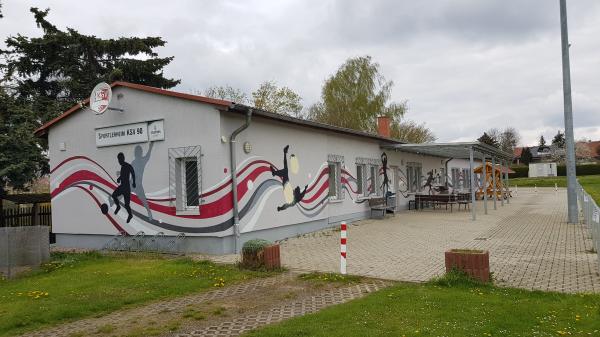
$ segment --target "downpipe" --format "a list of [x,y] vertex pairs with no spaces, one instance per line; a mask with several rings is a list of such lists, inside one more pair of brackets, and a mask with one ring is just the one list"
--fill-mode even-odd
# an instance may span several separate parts
[[240,252],[239,242],[240,236],[239,222],[238,197],[238,193],[237,188],[238,184],[237,179],[237,167],[236,150],[235,146],[236,142],[236,137],[242,132],[249,127],[251,121],[252,113],[253,112],[252,108],[246,107],[246,116],[245,123],[237,129],[231,134],[229,142],[230,144],[230,168],[232,183],[233,214],[233,225],[235,240],[235,252],[236,254]]
[[[448,189],[449,188],[448,179],[449,178],[448,165],[449,162],[455,158],[450,157],[452,158],[447,159],[444,164],[444,168],[445,172],[444,171],[445,176],[444,179],[445,183],[445,187]],[[452,182],[453,188],[455,187],[455,183],[454,181]]]

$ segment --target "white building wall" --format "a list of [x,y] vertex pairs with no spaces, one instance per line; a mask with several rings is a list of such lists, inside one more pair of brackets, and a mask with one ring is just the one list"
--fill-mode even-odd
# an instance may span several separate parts
[[557,164],[555,163],[533,163],[529,164],[528,176],[531,177],[540,177],[557,176]]
[[[112,94],[116,98],[111,105],[126,109],[123,113],[111,110],[99,116],[89,111],[80,111],[51,127],[48,137],[50,154],[53,228],[61,245],[97,248],[121,230],[131,235],[142,231],[148,236],[161,232],[168,236],[184,233],[190,240],[189,250],[217,253],[231,252],[234,246],[229,147],[228,140],[232,132],[244,123],[244,115],[220,110],[211,105],[117,86]],[[379,140],[333,132],[254,116],[249,127],[238,136],[236,144],[241,241],[257,237],[279,239],[337,224],[341,221],[361,219],[369,215],[368,195],[358,194],[357,163],[377,166],[376,188],[381,189],[383,181],[382,153],[386,152],[390,191],[396,194],[398,208],[405,209],[415,192],[408,189],[406,167],[408,163],[420,163],[422,168],[419,186],[425,185],[429,171],[433,174],[435,185],[453,184],[449,176],[452,168],[469,168],[469,161],[443,158],[381,149]],[[173,182],[169,156],[169,148],[201,146],[201,204],[199,210],[183,213],[176,210],[176,195],[170,186]],[[161,141],[102,147],[96,147],[95,128],[162,119],[164,123],[165,139]],[[116,155],[121,152],[135,169],[137,186],[131,193],[132,220],[128,222],[124,207],[115,215],[116,205],[112,203],[111,193],[117,188],[120,167]],[[330,160],[341,161],[341,195],[336,201],[329,197],[329,173],[328,164]],[[284,168],[284,148],[290,146],[285,158],[288,164],[287,188],[282,178],[272,173]],[[291,197],[285,192],[295,190],[300,198]],[[247,153],[243,150],[246,142],[251,151]],[[101,205],[109,209],[106,214],[101,212]],[[147,156],[148,160],[144,165],[141,158]]]

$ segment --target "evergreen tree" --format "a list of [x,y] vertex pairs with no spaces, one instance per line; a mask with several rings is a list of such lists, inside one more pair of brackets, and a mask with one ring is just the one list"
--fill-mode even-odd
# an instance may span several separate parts
[[564,148],[565,146],[565,142],[566,142],[564,133],[563,133],[559,130],[552,140],[552,144],[555,145],[560,148]]
[[44,152],[47,147],[46,140],[32,137],[34,130],[42,124],[55,117],[79,101],[89,97],[91,91],[98,82],[121,80],[163,88],[169,88],[178,84],[179,80],[164,78],[162,69],[172,61],[173,57],[158,57],[154,49],[166,43],[159,37],[123,37],[116,39],[102,39],[95,36],[84,35],[71,28],[61,30],[46,19],[50,9],[42,10],[31,8],[37,25],[42,31],[42,37],[27,37],[19,34],[5,39],[6,49],[0,51],[0,70],[5,76],[0,79],[0,88],[4,88],[0,95],[0,188],[8,185],[15,188],[23,188],[27,183],[47,171],[47,159]]
[[84,35],[71,28],[61,30],[46,19],[50,9],[42,10],[31,8],[38,26],[43,32],[42,37],[10,36],[5,42],[8,49],[1,51],[6,60],[5,64],[1,65],[6,74],[4,81],[14,88],[14,95],[21,102],[30,102],[41,123],[53,118],[75,103],[88,97],[94,86],[101,81],[111,82],[121,80],[163,88],[170,88],[178,84],[179,80],[170,79],[163,76],[163,68],[171,62],[173,57],[160,58],[154,49],[164,45],[165,41],[158,37],[123,37],[116,39],[102,39],[95,36]]
[[477,139],[479,142],[493,146],[497,148],[499,148],[499,144],[497,140],[489,135],[488,134],[487,132],[484,132],[482,136]]
[[522,152],[521,155],[520,160],[523,164],[528,165],[532,160],[532,154],[529,147],[524,147]]
[[14,98],[10,96],[0,87],[0,193],[8,186],[18,189],[26,188],[26,184],[36,177],[48,171],[47,159],[38,146],[38,139],[35,138],[33,131],[37,124],[36,114],[27,106],[19,104]]
[[546,143],[545,139],[543,135],[541,135],[539,141],[539,146],[541,147],[546,145]]

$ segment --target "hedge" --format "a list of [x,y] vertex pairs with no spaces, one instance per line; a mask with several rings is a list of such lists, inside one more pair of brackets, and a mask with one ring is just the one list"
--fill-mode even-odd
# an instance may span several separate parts
[[529,167],[527,166],[512,166],[514,167],[509,167],[516,173],[511,173],[509,174],[509,178],[528,177],[528,173]]
[[[600,174],[600,164],[586,164],[584,165],[577,165],[576,168],[576,172],[578,176],[581,175],[596,175]],[[564,165],[558,165],[557,168],[557,175],[560,176],[566,176],[566,166]]]
[[[578,176],[589,175],[600,175],[600,164],[584,164],[576,166],[576,172]],[[509,178],[528,177],[528,170],[529,170],[528,166],[514,166],[510,168],[516,172],[509,174]],[[566,165],[557,165],[557,176],[566,176]]]

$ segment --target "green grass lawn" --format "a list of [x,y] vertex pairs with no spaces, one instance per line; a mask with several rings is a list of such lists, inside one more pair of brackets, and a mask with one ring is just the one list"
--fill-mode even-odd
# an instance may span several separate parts
[[249,333],[247,336],[321,336],[325,337],[378,336],[445,336],[449,337],[486,336],[600,336],[600,295],[583,294],[571,295],[543,292],[536,292],[483,285],[456,280],[449,283],[444,279],[425,284],[403,283],[350,302],[325,309],[317,313],[296,318]]
[[[528,178],[515,178],[508,180],[511,186],[517,185],[519,187],[554,187],[556,183],[560,187],[567,187],[566,177],[550,177]],[[597,203],[600,203],[600,175],[591,175],[587,176],[578,176],[577,178],[586,191],[594,198]]]
[[104,314],[126,306],[132,306],[155,300],[208,290],[267,273],[243,271],[233,266],[216,265],[205,261],[196,262],[183,258],[165,258],[149,255],[102,255],[98,253],[86,254],[53,254],[53,260],[41,270],[16,279],[0,281],[0,336],[11,335],[69,320]]

